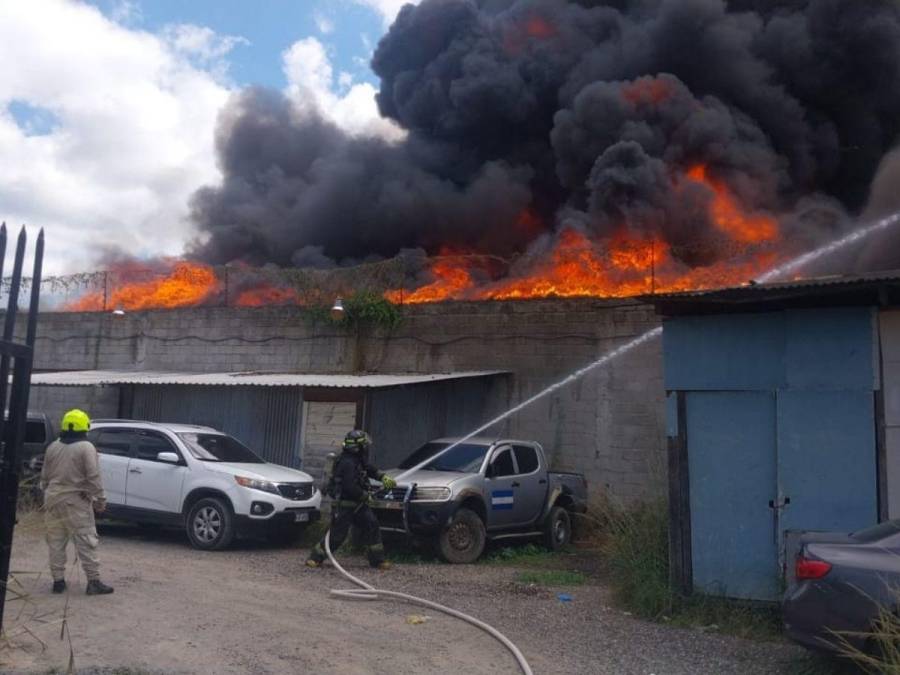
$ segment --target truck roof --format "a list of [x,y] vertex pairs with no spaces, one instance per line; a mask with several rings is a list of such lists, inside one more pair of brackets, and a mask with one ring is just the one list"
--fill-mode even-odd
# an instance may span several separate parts
[[[500,443],[531,445],[538,445],[535,441],[510,439],[502,436],[476,436],[465,441],[466,444],[488,446]],[[461,436],[447,437],[436,439],[430,442],[437,443],[445,443],[450,444],[458,442],[465,437]]]

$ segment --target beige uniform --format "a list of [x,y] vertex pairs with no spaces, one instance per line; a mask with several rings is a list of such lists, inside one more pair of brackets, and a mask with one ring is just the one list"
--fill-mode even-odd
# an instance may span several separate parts
[[88,580],[99,579],[99,562],[97,552],[99,540],[96,530],[93,503],[105,501],[99,466],[98,453],[93,444],[86,440],[67,443],[57,440],[46,449],[41,477],[41,486],[44,491],[44,507],[47,544],[49,548],[50,568],[54,580],[64,580],[67,561],[66,550],[69,539],[73,540],[77,554]]

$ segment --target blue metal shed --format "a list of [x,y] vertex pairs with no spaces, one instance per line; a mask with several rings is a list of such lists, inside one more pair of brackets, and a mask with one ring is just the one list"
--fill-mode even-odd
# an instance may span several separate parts
[[850,531],[873,524],[886,515],[886,470],[880,320],[887,307],[900,305],[900,278],[893,274],[758,286],[661,296],[653,299],[664,318],[663,344],[665,385],[668,391],[670,534],[673,583],[682,590],[746,599],[775,600],[780,595],[786,561],[785,536],[792,531],[829,530]]

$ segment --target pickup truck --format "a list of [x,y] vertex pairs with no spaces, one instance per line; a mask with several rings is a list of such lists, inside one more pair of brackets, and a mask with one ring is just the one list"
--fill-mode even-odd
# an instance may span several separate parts
[[570,513],[586,512],[587,485],[583,476],[572,473],[549,472],[543,448],[536,442],[473,437],[462,442],[455,438],[443,438],[426,443],[395,468],[386,472],[397,481],[397,487],[376,492],[372,505],[382,530],[433,540],[442,558],[451,563],[472,563],[480,557],[488,540],[541,537],[550,549],[557,550],[569,543],[571,532]]

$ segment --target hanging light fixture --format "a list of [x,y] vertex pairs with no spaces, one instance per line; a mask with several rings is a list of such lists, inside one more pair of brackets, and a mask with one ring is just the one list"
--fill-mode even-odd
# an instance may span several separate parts
[[342,300],[339,296],[335,301],[330,311],[332,319],[336,321],[343,319],[344,317],[345,310],[342,303]]

